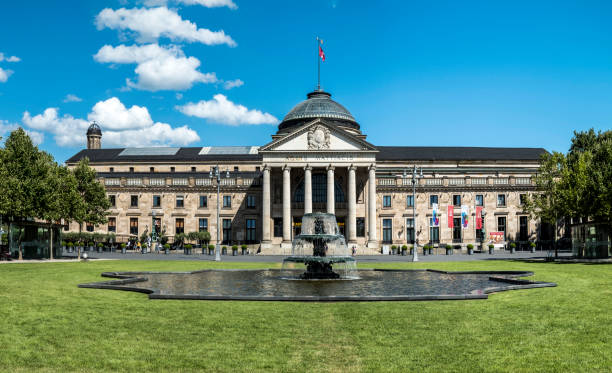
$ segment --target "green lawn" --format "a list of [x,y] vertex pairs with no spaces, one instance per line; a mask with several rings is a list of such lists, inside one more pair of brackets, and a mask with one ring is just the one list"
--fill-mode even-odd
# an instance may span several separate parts
[[533,279],[558,283],[558,287],[505,292],[491,295],[488,300],[415,302],[313,303],[150,300],[143,294],[119,291],[76,288],[77,284],[102,280],[100,273],[104,271],[155,270],[181,271],[205,268],[272,268],[279,264],[140,261],[105,261],[88,263],[0,264],[0,371],[229,371],[418,371],[471,371],[546,371],[610,371],[612,367],[612,265],[600,265],[506,262],[418,263],[377,264],[378,268],[431,268],[449,270],[529,270],[537,273]]

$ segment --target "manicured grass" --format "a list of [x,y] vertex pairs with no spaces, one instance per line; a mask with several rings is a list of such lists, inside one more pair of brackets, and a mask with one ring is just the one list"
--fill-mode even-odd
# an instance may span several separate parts
[[495,372],[610,371],[612,364],[612,265],[533,263],[490,261],[447,263],[389,263],[375,265],[381,268],[432,268],[448,270],[534,270],[536,280],[557,282],[559,287],[513,291],[491,295],[489,300],[416,302],[308,303],[150,300],[143,294],[119,291],[76,288],[77,284],[103,280],[99,274],[104,271],[157,270],[179,271],[206,268],[269,268],[279,264],[140,261],[105,261],[84,263],[0,264],[0,371],[7,371],[283,371],[328,371],[349,372],[372,371],[490,371]]

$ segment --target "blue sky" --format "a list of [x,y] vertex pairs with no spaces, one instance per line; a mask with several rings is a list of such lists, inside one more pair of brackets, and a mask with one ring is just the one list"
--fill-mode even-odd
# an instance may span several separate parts
[[[277,122],[316,85],[316,36],[323,38],[327,60],[322,65],[322,85],[356,117],[369,141],[376,145],[544,147],[549,150],[567,151],[573,130],[612,128],[612,4],[604,1],[509,1],[376,1],[320,0],[296,1],[194,0],[53,1],[3,2],[0,18],[0,129],[4,138],[17,124],[25,127],[60,163],[84,147],[83,126],[95,118],[103,126],[103,147],[130,145],[262,145],[268,142]],[[244,84],[230,89],[225,85],[238,80]]]

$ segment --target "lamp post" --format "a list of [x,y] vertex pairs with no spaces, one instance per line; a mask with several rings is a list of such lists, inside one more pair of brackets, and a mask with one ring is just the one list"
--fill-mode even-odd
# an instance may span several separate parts
[[[412,186],[412,195],[413,199],[412,201],[413,219],[413,223],[414,241],[414,245],[412,261],[417,263],[418,259],[418,253],[417,255],[418,247],[417,230],[415,206],[416,204],[416,183],[417,179],[423,177],[423,172],[422,168],[418,169],[414,164],[411,178]],[[407,178],[407,172],[408,171],[404,170],[403,179],[406,180]]]
[[487,247],[488,250],[488,246],[486,243],[486,212],[484,208],[484,206],[481,211],[482,218],[481,216],[482,222],[482,240],[483,246]]
[[[220,182],[221,178],[219,166],[218,165],[211,168],[209,175],[211,179],[215,176],[217,183],[217,213],[216,217],[217,231],[217,238],[215,248],[215,261],[221,261],[220,248],[220,188]],[[226,177],[229,178],[230,176],[229,170],[226,170]]]

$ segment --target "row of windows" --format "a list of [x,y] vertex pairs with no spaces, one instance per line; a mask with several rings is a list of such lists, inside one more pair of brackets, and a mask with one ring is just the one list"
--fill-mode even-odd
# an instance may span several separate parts
[[[256,225],[256,219],[246,219],[246,225],[245,230],[247,243],[252,243],[256,241],[257,234]],[[223,243],[229,243],[231,240],[232,219],[223,219],[222,224],[222,237]],[[139,232],[139,218],[130,218],[129,223],[129,229],[130,235],[138,236]],[[185,233],[185,222],[184,218],[175,218],[175,234]],[[199,218],[198,223],[198,229],[200,232],[204,231],[208,231],[208,218]],[[108,217],[108,232],[116,232],[117,221],[115,217]],[[156,232],[161,232],[161,218],[153,218],[153,222]],[[94,228],[93,224],[86,224],[86,230],[89,232],[93,232]]]
[[[156,170],[155,167],[149,167],[149,172],[153,173],[157,171]],[[197,168],[194,166],[191,167],[191,172],[197,172]],[[173,166],[170,167],[170,172],[175,172],[176,168]],[[233,168],[234,172],[238,172],[240,168],[236,166]],[[132,167],[129,167],[129,172],[134,172],[136,168]],[[114,167],[110,167],[108,172],[115,172],[115,171]],[[258,173],[260,171],[260,167],[258,166],[255,168]],[[210,169],[208,170],[200,170],[205,172],[209,172],[212,170]]]
[[[392,219],[383,219],[382,226],[382,239],[383,243],[392,243]],[[528,216],[519,216],[519,228],[518,241],[528,241]],[[435,243],[440,243],[440,226],[434,226],[433,218],[429,218],[429,224],[430,242]],[[453,218],[453,242],[462,242],[462,237],[461,218]],[[408,218],[406,221],[406,241],[409,243],[414,243],[415,238],[414,227],[414,222],[412,218]],[[507,220],[505,216],[497,216],[497,232],[504,232],[504,238],[505,240],[507,225]],[[478,242],[483,242],[485,238],[483,229],[476,229],[476,238]],[[481,224],[484,226],[484,217]]]
[[[506,194],[497,194],[497,207],[506,207]],[[392,207],[392,199],[391,195],[384,195],[382,200],[384,208],[388,208]],[[484,195],[478,193],[475,197],[475,206],[484,206]],[[452,204],[455,206],[461,206],[462,199],[462,195],[452,195]],[[410,208],[414,207],[414,196],[410,195],[406,195],[406,207]],[[433,204],[438,204],[438,195],[430,195],[429,203],[429,207],[432,207]],[[527,194],[520,194],[519,199],[520,205],[524,205],[527,198]]]
[[[274,218],[273,227],[273,237],[283,237],[283,218]],[[357,237],[365,237],[365,217],[356,217],[356,233]],[[300,234],[301,230],[301,217],[294,217],[293,226],[293,235],[294,237]],[[337,222],[340,234],[344,235],[346,238],[345,225],[345,217],[337,217]]]
[[[246,208],[256,208],[256,195],[247,195],[246,202]],[[130,195],[130,207],[135,208],[139,207],[139,195]],[[232,196],[228,195],[223,195],[223,208],[231,208],[232,202]],[[199,208],[208,208],[208,196],[200,195],[199,198]],[[157,208],[161,207],[161,202],[162,200],[160,195],[153,195],[152,200],[152,207]],[[177,195],[175,200],[175,204],[176,208],[184,208],[184,201],[185,197],[181,195]],[[108,196],[111,207],[116,207],[116,195],[110,195]]]

